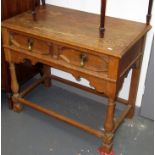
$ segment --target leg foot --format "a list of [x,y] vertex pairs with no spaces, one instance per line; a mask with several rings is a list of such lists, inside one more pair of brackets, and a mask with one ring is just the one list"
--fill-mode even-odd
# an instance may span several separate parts
[[136,108],[132,107],[127,116],[128,119],[132,119],[134,115],[135,111],[135,109]]
[[19,103],[14,103],[13,108],[14,112],[21,112],[23,108],[23,105]]
[[103,153],[101,155],[104,153],[110,154],[108,153],[110,153],[112,149],[112,145],[113,137],[114,136],[112,132],[115,124],[114,125],[114,120],[115,104],[114,99],[110,98],[109,97],[106,113],[106,117],[104,125],[106,135],[105,136],[103,139],[103,141],[102,145],[99,150],[101,152],[99,153]]
[[11,111],[13,108],[13,107],[12,94],[11,93],[7,93],[7,96],[9,108]]

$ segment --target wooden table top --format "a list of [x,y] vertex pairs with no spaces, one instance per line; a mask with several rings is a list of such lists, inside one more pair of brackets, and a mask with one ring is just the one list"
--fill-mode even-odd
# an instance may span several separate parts
[[104,38],[99,38],[99,30],[100,16],[95,14],[78,11],[77,10],[67,9],[50,5],[46,5],[46,7],[40,6],[37,10],[37,21],[33,21],[31,11],[26,12],[2,22],[2,27],[4,27],[29,34],[32,34],[38,37],[42,37],[49,40],[63,43],[67,45],[79,47],[81,49],[89,50],[91,51],[113,56],[120,57],[139,39],[152,27],[142,23],[110,17],[106,17],[105,28],[106,28]]

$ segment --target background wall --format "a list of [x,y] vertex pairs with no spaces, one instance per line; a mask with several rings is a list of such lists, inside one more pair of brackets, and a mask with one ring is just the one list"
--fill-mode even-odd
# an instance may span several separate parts
[[[149,0],[116,0],[108,0],[107,2],[107,6],[106,15],[108,16],[112,16],[114,17],[127,19],[141,22],[145,22],[146,20],[147,9]],[[47,3],[51,4],[68,8],[71,8],[83,11],[90,12],[97,14],[101,13],[100,12],[100,6],[101,0],[47,0]],[[142,69],[141,74],[139,87],[137,96],[136,105],[139,106],[141,105],[142,96],[144,91],[145,86],[144,86],[148,64],[149,58],[150,56],[151,44],[153,36],[153,30],[151,30],[148,34],[146,40],[145,52],[143,60]],[[73,76],[67,73],[60,71],[61,70],[52,69],[52,74],[68,79],[81,84],[84,85],[89,86],[89,81],[83,79],[79,82],[76,81]],[[130,83],[131,75],[132,71],[131,70],[128,76],[125,80],[122,90],[120,92],[119,96],[126,99],[128,98],[129,87]],[[154,15],[153,13],[152,22],[152,26],[155,22],[153,21],[154,19]],[[153,10],[154,10],[154,6],[153,5]],[[155,12],[155,11],[153,11],[151,12]]]

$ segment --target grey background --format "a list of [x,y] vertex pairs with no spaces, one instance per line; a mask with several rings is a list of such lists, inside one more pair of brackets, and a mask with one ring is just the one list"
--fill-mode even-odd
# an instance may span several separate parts
[[141,115],[147,118],[154,120],[154,42],[153,40],[152,46],[150,59],[147,73],[145,85],[145,90],[142,101],[141,111]]

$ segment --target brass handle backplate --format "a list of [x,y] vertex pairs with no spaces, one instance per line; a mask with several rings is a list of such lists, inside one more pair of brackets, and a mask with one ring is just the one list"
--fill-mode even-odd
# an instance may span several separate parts
[[32,49],[34,42],[32,38],[29,38],[28,41],[28,50],[31,51],[32,51]]
[[80,67],[84,67],[85,65],[86,60],[87,62],[88,57],[86,53],[81,53],[80,56],[80,61],[81,59],[80,63]]

